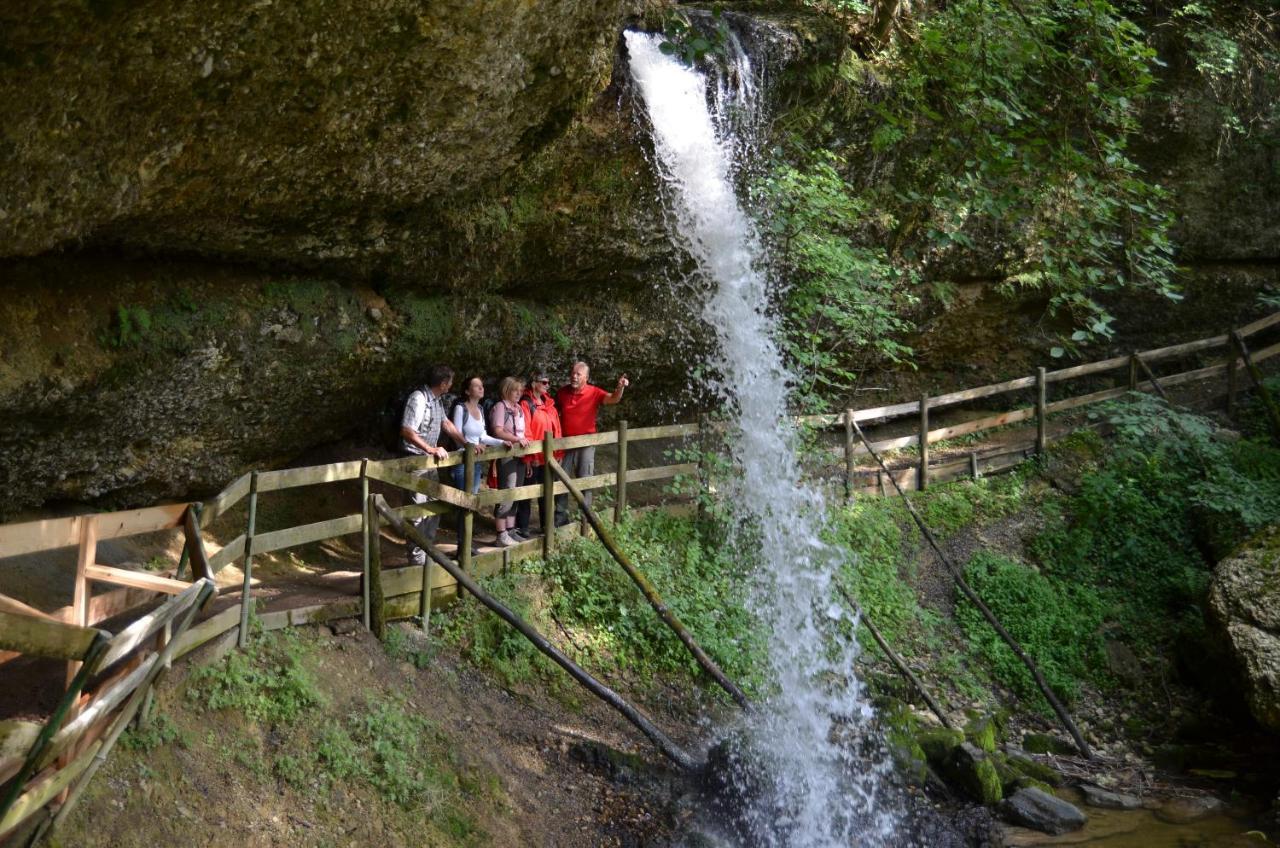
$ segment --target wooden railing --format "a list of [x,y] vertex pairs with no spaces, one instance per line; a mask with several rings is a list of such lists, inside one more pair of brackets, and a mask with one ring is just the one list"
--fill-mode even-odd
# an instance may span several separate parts
[[[853,421],[865,428],[883,425],[910,415],[917,416],[917,425],[912,433],[869,442],[876,452],[913,448],[919,453],[913,466],[892,471],[901,487],[923,489],[931,482],[942,482],[1007,469],[1042,451],[1053,438],[1048,433],[1048,416],[1115,399],[1131,391],[1151,392],[1167,388],[1225,376],[1228,406],[1235,404],[1239,375],[1244,369],[1244,340],[1280,324],[1280,313],[1272,314],[1223,335],[1051,371],[1039,367],[1034,375],[901,403],[800,418],[800,422],[811,427],[843,427],[845,431],[845,488],[847,494],[885,494],[884,472],[876,468],[858,468],[857,457],[869,454],[867,447],[854,437]],[[1036,422],[1036,437],[1029,443],[982,453],[973,452],[962,459],[933,464],[930,459],[930,446],[938,442],[968,436],[1027,421]],[[930,413],[965,403],[1025,390],[1034,390],[1035,403],[935,429],[930,426]],[[1082,378],[1096,378],[1123,370],[1126,376],[1117,386],[1049,401],[1047,387]],[[1161,376],[1142,374],[1155,364],[1225,348],[1222,363]],[[1254,363],[1280,354],[1280,342],[1250,353]]]
[[[429,495],[433,501],[401,507],[395,513],[409,519],[462,510],[470,514],[504,500],[541,499],[547,516],[554,515],[553,499],[568,490],[548,474],[541,484],[469,494],[413,472],[589,446],[617,445],[617,470],[576,480],[580,490],[615,489],[615,520],[627,506],[627,484],[698,474],[698,463],[629,468],[628,445],[646,440],[701,437],[703,427],[690,424],[629,429],[624,420],[617,431],[547,441],[524,448],[489,450],[479,459],[468,449],[439,460],[426,457],[355,461],[244,474],[208,501],[0,526],[0,558],[70,547],[78,549],[73,604],[49,614],[0,594],[0,665],[24,653],[69,661],[64,705],[46,724],[0,721],[0,740],[12,751],[30,743],[25,755],[0,759],[0,839],[90,772],[89,761],[137,711],[163,665],[217,639],[216,655],[247,638],[253,606],[252,572],[254,556],[360,533],[362,554],[361,595],[306,607],[262,613],[256,620],[263,631],[360,615],[365,623],[427,615],[433,602],[457,593],[455,580],[438,567],[376,568],[382,522],[367,510],[371,480]],[[911,414],[919,417],[916,432],[870,442],[877,451],[916,446],[919,461],[894,473],[901,486],[916,486],[1010,467],[1046,446],[1048,416],[1157,387],[1139,374],[1155,363],[1229,347],[1222,363],[1157,378],[1163,387],[1226,376],[1228,403],[1234,402],[1245,339],[1280,324],[1280,312],[1240,328],[1239,332],[1057,370],[903,403],[798,419],[802,425],[845,428],[845,483],[848,494],[883,492],[883,471],[857,468],[857,457],[867,451],[853,439],[853,424],[880,425]],[[355,512],[332,519],[263,532],[257,531],[258,500],[274,491],[360,480],[361,496]],[[169,573],[157,574],[98,564],[96,547],[100,541],[180,528],[186,537],[181,563]],[[931,465],[928,447],[941,441],[1030,420],[1038,424],[1033,444]],[[464,569],[481,576],[499,572],[521,557],[550,554],[561,540],[580,531],[578,527],[549,528],[542,538],[471,558],[470,520],[458,550]],[[1036,403],[940,428],[930,428],[929,413],[968,402],[1034,388]],[[205,599],[218,572],[237,561],[243,562],[242,601],[191,627],[191,604]],[[247,498],[246,530],[208,556],[200,533]],[[1047,386],[1128,369],[1121,385],[1048,402]],[[173,598],[113,636],[94,627],[166,595]],[[1254,363],[1280,354],[1280,343],[1252,352]],[[92,597],[92,582],[106,582],[122,588]],[[92,673],[112,667],[85,696]],[[196,582],[180,579],[188,561]]]

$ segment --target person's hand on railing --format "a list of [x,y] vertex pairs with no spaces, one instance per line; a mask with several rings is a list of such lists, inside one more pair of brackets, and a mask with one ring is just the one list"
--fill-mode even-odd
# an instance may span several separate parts
[[477,443],[473,446],[474,448],[474,453],[478,455],[484,453],[487,446],[482,443]]

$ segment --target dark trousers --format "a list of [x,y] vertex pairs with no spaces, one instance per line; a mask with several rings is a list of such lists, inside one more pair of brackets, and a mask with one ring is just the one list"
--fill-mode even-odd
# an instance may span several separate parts
[[[532,499],[521,500],[516,505],[516,529],[525,534],[530,528],[532,509]],[[568,518],[567,495],[556,495],[554,509],[556,526],[567,524]],[[542,484],[548,469],[542,465],[531,465],[529,476],[525,481],[526,485]],[[544,512],[544,502],[542,498],[537,498],[540,522],[544,533],[550,525]]]

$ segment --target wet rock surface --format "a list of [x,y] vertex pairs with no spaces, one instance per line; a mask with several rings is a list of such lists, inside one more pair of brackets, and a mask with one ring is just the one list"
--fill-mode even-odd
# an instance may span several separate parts
[[1037,788],[1020,789],[1002,803],[1001,812],[1006,819],[1017,824],[1054,835],[1065,833],[1082,828],[1087,820],[1085,814],[1072,804]]
[[1274,526],[1259,533],[1243,545],[1237,553],[1217,565],[1209,593],[1209,606],[1216,629],[1228,645],[1250,713],[1260,726],[1280,734],[1280,529]]

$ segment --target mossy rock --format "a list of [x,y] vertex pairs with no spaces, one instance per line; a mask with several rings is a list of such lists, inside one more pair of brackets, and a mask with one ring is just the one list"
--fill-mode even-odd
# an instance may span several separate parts
[[993,758],[971,743],[965,742],[954,749],[943,770],[948,781],[975,800],[985,805],[994,805],[1000,802],[1004,796],[1001,777]]
[[992,753],[996,751],[998,738],[998,723],[994,716],[987,715],[973,719],[967,724],[964,730],[964,735],[967,740],[986,753]]
[[1009,768],[1026,778],[1037,783],[1042,783],[1052,786],[1061,786],[1064,782],[1061,774],[1049,766],[1024,756],[1016,755],[1009,755],[1006,759]]
[[1071,743],[1051,734],[1037,733],[1026,733],[1023,737],[1023,747],[1027,752],[1039,754],[1047,754],[1070,755],[1075,753],[1075,748]]
[[916,740],[930,764],[940,767],[947,762],[951,755],[964,741],[964,735],[960,730],[939,727],[925,730],[917,734]]
[[918,720],[908,711],[902,710],[893,713],[887,719],[888,728],[885,735],[899,772],[907,776],[910,781],[921,786],[927,781],[929,773],[928,757],[918,740]]

